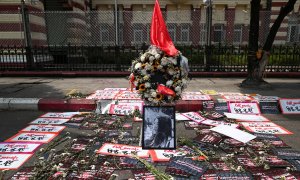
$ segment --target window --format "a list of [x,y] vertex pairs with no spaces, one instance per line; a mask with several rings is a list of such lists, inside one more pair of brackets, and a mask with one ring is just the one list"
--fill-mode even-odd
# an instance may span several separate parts
[[108,42],[109,42],[109,25],[107,24],[101,24],[100,27],[100,41],[101,43]]
[[200,44],[203,45],[206,43],[206,27],[204,23],[201,23],[200,26]]
[[224,42],[224,36],[225,32],[224,29],[224,25],[222,24],[215,24],[214,27],[214,42],[216,42],[220,43]]
[[171,38],[174,43],[176,42],[176,24],[167,24],[168,31]]
[[133,27],[133,32],[134,42],[139,43],[143,43],[143,29],[141,24],[135,24]]
[[290,24],[288,30],[288,42],[299,42],[300,38],[299,35],[300,37],[299,25],[294,24]]
[[181,27],[181,42],[189,42],[189,29],[190,29],[188,24],[183,24]]
[[233,43],[238,44],[240,44],[242,41],[242,29],[243,25],[234,25],[234,34]]

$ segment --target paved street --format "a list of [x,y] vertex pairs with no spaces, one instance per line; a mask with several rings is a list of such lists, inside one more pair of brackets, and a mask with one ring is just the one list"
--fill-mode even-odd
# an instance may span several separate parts
[[[11,97],[20,98],[64,98],[67,93],[74,89],[75,89],[84,94],[90,94],[96,90],[108,87],[128,87],[128,81],[124,78],[0,78],[0,98],[7,98]],[[257,93],[263,95],[268,95],[289,98],[300,98],[300,79],[266,79],[274,88],[265,90],[257,89],[242,89],[237,85],[242,82],[243,78],[193,78],[189,84],[188,91],[197,91],[201,89],[213,89],[219,92],[226,92]],[[45,112],[35,111],[0,111],[0,143],[17,133],[18,131],[27,126],[27,124]],[[295,149],[300,151],[300,115],[276,115],[264,114],[268,119],[294,133],[291,135],[283,135],[279,136],[282,140]],[[192,130],[186,130],[182,122],[177,123],[177,136],[194,137],[196,133]],[[135,127],[140,125],[140,123],[135,123]]]

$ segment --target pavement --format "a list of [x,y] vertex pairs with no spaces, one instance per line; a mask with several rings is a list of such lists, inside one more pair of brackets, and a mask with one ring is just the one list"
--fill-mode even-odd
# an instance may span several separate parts
[[[90,94],[98,90],[109,87],[113,88],[126,87],[130,86],[126,77],[100,77],[72,78],[34,77],[0,77],[0,142],[2,142],[15,134],[21,129],[27,126],[30,122],[46,112],[55,111],[68,111],[95,110],[97,101],[93,100],[87,100],[82,98],[74,99],[65,98],[67,94],[75,90],[84,94]],[[265,80],[270,83],[271,87],[267,89],[251,88],[240,88],[239,85],[245,78],[204,78],[192,78],[189,83],[186,91],[198,91],[201,89],[212,89],[221,92],[239,92],[245,94],[258,94],[268,96],[278,96],[284,98],[300,98],[300,78],[266,78]],[[268,114],[264,114],[268,119],[294,133],[291,135],[280,135],[279,137],[290,146],[296,150],[300,150],[300,115]],[[176,123],[176,130],[178,136],[194,137],[196,133],[192,130],[186,130],[183,123]],[[196,107],[199,111],[199,101],[191,105],[190,102],[178,102],[183,111],[192,110]]]

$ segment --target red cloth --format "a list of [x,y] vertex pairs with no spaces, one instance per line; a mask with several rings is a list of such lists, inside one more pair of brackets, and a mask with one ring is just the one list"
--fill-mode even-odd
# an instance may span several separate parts
[[178,50],[175,47],[169,34],[161,12],[158,0],[156,0],[153,12],[151,26],[151,30],[150,34],[151,44],[157,46],[167,54],[170,56],[174,56],[178,54]]

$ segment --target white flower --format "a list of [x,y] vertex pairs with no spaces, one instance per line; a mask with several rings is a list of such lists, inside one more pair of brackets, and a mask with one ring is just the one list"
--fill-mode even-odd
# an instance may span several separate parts
[[146,58],[145,55],[142,55],[140,59],[141,59],[141,62],[144,62]]
[[159,60],[161,56],[159,55],[161,54],[155,54],[155,59],[158,60]]
[[152,92],[151,95],[152,97],[156,97],[157,93],[156,92]]
[[176,92],[181,92],[181,87],[179,86],[178,85],[175,89]]
[[152,66],[151,65],[147,63],[145,66],[146,71],[147,70],[151,70]]
[[155,57],[154,56],[150,56],[149,59],[149,61],[151,61],[155,60]]
[[142,76],[143,75],[147,75],[147,71],[144,69],[142,70],[141,71]]
[[176,72],[172,69],[168,69],[168,74],[170,75],[174,75],[175,73]]
[[175,65],[177,65],[177,60],[171,57],[170,57],[167,59]]
[[140,69],[142,64],[141,63],[137,63],[134,67],[134,69]]
[[146,81],[148,81],[150,77],[147,75],[146,75],[142,78]]
[[161,64],[162,66],[166,66],[168,62],[167,58],[162,58],[161,60]]
[[144,93],[144,97],[147,98],[149,97],[149,94],[148,93]]
[[158,65],[157,68],[159,70],[160,70],[164,67],[162,65]]
[[166,86],[170,87],[171,85],[172,87],[173,82],[174,81],[170,80],[166,82]]
[[186,79],[182,79],[182,84],[185,86],[187,84],[187,80]]
[[147,83],[146,81],[145,86],[147,88],[151,87],[151,85],[148,81]]
[[159,102],[156,98],[155,100],[154,98],[153,103],[157,104]]
[[148,101],[153,101],[153,98],[148,98]]

